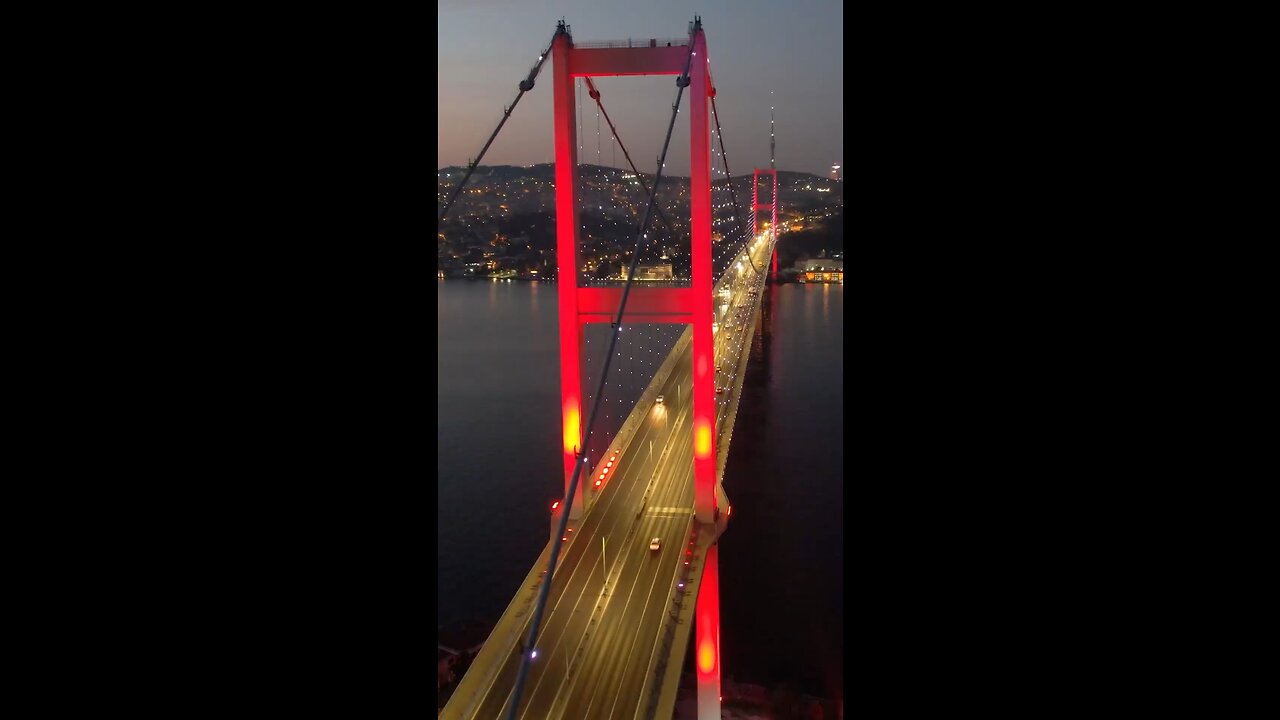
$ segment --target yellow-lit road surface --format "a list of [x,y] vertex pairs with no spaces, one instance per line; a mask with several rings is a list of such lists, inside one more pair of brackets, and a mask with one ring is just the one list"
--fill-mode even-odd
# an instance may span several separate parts
[[[715,527],[694,523],[693,510],[691,327],[686,330],[610,449],[620,452],[601,489],[593,488],[600,468],[579,477],[588,510],[573,528],[559,558],[517,717],[532,720],[547,718],[670,718],[674,708],[676,684],[693,622],[692,615],[705,550],[716,537]],[[441,717],[491,719],[508,717],[521,654],[550,552],[548,544],[447,704]],[[729,388],[717,397],[717,480],[722,474],[760,295],[764,290],[764,273],[735,260],[715,286],[717,385]],[[766,239],[752,242],[754,267],[766,269],[773,245]],[[718,498],[723,518],[727,499],[717,481]],[[651,538],[660,538],[660,550],[650,550]],[[660,393],[665,403],[653,402]]]

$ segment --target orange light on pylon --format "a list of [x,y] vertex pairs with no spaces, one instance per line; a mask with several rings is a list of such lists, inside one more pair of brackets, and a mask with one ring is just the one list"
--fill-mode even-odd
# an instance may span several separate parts
[[571,454],[576,452],[579,441],[580,427],[580,418],[576,398],[571,398],[563,408],[564,425],[563,430],[564,451]]
[[698,655],[698,668],[703,674],[708,674],[714,671],[716,664],[715,651],[709,638],[705,636],[699,646]]
[[705,421],[700,421],[695,430],[695,457],[700,459],[709,457],[711,452],[711,431],[710,424]]

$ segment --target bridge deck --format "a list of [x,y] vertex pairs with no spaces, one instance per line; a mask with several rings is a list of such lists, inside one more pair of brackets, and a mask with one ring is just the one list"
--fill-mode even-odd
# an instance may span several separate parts
[[[671,717],[684,652],[688,643],[703,559],[718,530],[694,522],[691,414],[691,328],[684,333],[610,448],[623,450],[605,484],[574,528],[559,561],[517,718],[631,718]],[[551,548],[547,546],[444,709],[443,718],[505,718],[514,688],[520,652]],[[717,363],[730,390],[717,396],[718,478],[722,476],[760,296],[764,275],[748,269],[741,273],[731,268],[715,286],[719,328],[715,341]],[[755,267],[762,267],[772,251],[770,242],[753,243]],[[721,483],[716,486],[721,508],[728,504]],[[649,540],[661,537],[661,550],[650,551]],[[653,403],[659,392],[666,397],[663,405]]]

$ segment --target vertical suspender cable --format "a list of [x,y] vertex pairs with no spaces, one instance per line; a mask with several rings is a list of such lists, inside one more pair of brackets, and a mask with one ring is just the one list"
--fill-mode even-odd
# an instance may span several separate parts
[[[649,188],[630,157],[628,152],[617,133],[616,129],[602,104],[600,93],[589,76],[586,80],[590,95],[596,102],[600,111],[608,124],[614,137],[616,145],[621,147],[628,165],[640,183],[645,193],[649,194]],[[657,214],[664,224],[670,236],[674,239],[674,231],[670,223],[660,207],[656,207]],[[615,164],[616,162],[616,148],[615,150]]]
[[[718,118],[714,94],[711,98],[711,105],[720,147],[720,152],[724,165],[732,201],[734,205],[735,217],[739,235],[744,238],[744,245],[747,241],[741,221],[742,215],[732,183],[732,179],[727,162],[727,154],[724,148],[723,135]],[[756,267],[748,252],[748,263],[754,272],[759,273],[760,269]]]

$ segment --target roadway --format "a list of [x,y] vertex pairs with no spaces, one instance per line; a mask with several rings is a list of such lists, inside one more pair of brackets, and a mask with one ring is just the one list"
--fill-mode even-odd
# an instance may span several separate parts
[[[683,602],[691,602],[684,573],[694,556],[692,409],[692,345],[688,342],[659,391],[665,400],[632,410],[647,413],[598,491],[592,486],[599,473],[582,474],[580,492],[599,493],[584,517],[574,523],[559,560],[517,718],[645,718],[655,667],[663,652],[662,633]],[[444,718],[506,718],[512,698],[521,649],[511,638],[526,638],[532,611],[517,610],[514,601],[444,709]],[[715,340],[717,383],[731,388],[716,396],[718,421],[728,412],[730,393],[741,385],[738,376],[747,328],[752,313],[750,287],[762,287],[761,277],[746,268],[741,273],[731,266],[716,289],[716,318],[720,324]],[[763,266],[769,249],[767,242],[752,243],[756,268]],[[661,538],[660,550],[650,550],[650,539]],[[727,297],[718,292],[728,285]]]

